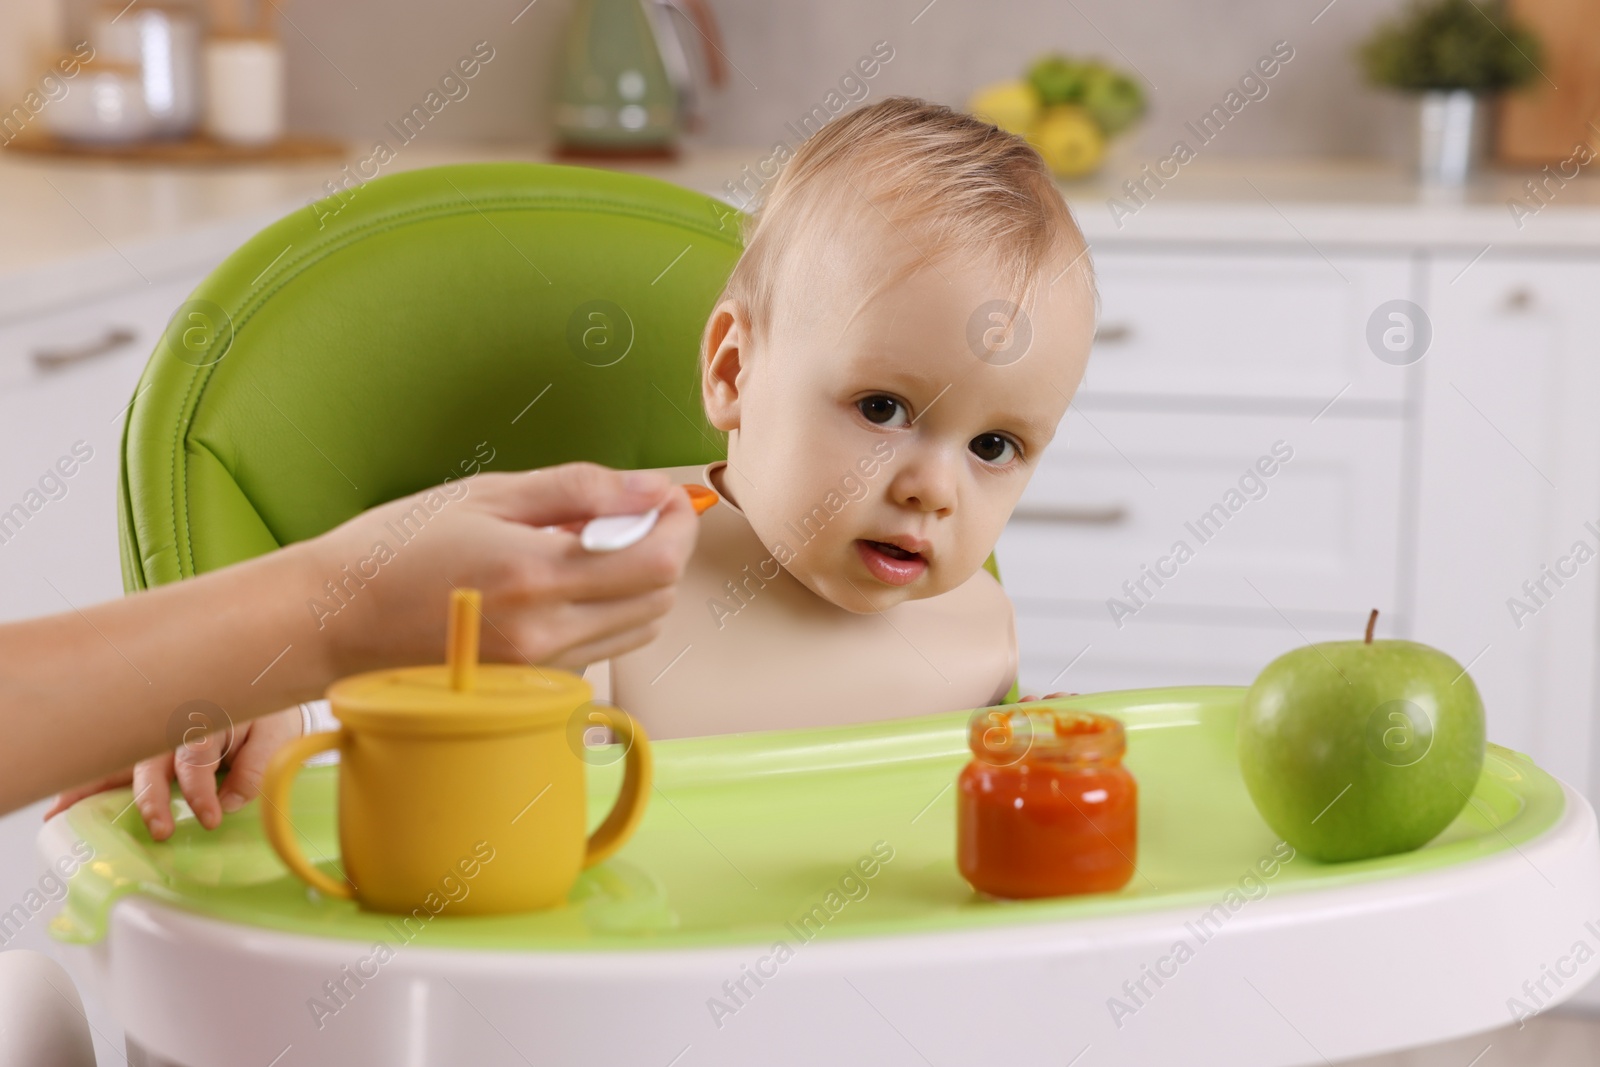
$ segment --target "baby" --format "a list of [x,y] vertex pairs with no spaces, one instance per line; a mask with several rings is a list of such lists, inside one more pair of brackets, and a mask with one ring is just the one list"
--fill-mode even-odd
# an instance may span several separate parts
[[746,236],[745,249],[706,324],[700,356],[703,403],[710,423],[728,434],[726,462],[666,469],[676,482],[709,484],[723,500],[703,516],[697,548],[657,640],[586,671],[598,694],[635,715],[653,738],[845,723],[985,706],[1003,701],[1017,673],[1013,608],[997,580],[983,566],[1081,381],[1093,337],[1096,299],[1086,245],[1040,156],[1022,139],[946,107],[894,96],[838,119],[804,143],[772,186]]
[[[947,107],[893,96],[838,119],[808,139],[787,163],[746,234],[745,248],[705,326],[700,355],[703,404],[712,425],[727,432],[727,461],[667,470],[676,481],[714,487],[723,501],[703,515],[695,554],[655,641],[587,669],[597,695],[634,714],[653,738],[846,723],[980,707],[1002,702],[1016,677],[1018,657],[1012,605],[984,565],[1082,379],[1093,336],[1096,298],[1087,247],[1039,154],[1022,139]],[[258,720],[230,763],[234,776],[253,782],[274,750],[301,732],[298,710]],[[174,773],[171,754],[141,763],[150,782],[164,785]],[[217,788],[207,773],[182,783],[191,806]],[[53,809],[127,780],[126,775],[64,794]],[[163,806],[150,829],[158,840],[173,832]],[[308,726],[337,727],[322,705]],[[222,810],[235,811],[248,797],[223,797]]]

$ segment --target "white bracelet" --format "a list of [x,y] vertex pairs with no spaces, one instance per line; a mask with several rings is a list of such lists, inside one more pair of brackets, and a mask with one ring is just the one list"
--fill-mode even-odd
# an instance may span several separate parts
[[327,732],[339,729],[340,723],[332,716],[330,703],[324,699],[300,704],[304,733]]
[[[329,703],[325,700],[300,703],[299,708],[302,718],[302,731],[304,735],[337,731],[340,727],[338,720],[332,715]],[[306,761],[310,767],[338,762],[339,754],[337,750],[318,753]]]

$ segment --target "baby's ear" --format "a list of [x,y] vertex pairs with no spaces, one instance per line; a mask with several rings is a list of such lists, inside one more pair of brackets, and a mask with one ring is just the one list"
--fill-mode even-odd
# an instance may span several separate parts
[[705,334],[702,359],[702,401],[708,420],[718,430],[729,431],[738,428],[740,417],[740,379],[748,357],[746,346],[749,335],[748,322],[742,307],[734,300],[723,300],[712,311]]

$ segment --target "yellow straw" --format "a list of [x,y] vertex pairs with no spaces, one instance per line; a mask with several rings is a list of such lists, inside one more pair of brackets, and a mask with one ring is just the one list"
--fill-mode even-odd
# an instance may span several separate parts
[[447,625],[447,647],[446,656],[452,690],[469,691],[473,689],[479,650],[479,628],[481,593],[475,589],[455,589],[452,595]]

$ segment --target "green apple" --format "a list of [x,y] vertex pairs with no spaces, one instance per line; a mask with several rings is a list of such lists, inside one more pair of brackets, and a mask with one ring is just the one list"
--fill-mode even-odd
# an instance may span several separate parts
[[1109,138],[1114,136],[1131,126],[1144,113],[1146,102],[1141,86],[1125,75],[1105,68],[1089,70],[1084,78],[1083,105]]
[[1245,694],[1236,739],[1241,773],[1252,800],[1268,825],[1298,851],[1325,862],[1361,859],[1413,850],[1433,839],[1460,813],[1478,782],[1485,754],[1485,723],[1482,702],[1473,680],[1453,658],[1430,646],[1406,640],[1371,640],[1377,611],[1369,619],[1365,640],[1318,643],[1290,651],[1268,664]]
[[1037,94],[1042,106],[1078,103],[1082,97],[1088,64],[1057,54],[1050,54],[1041,57],[1032,64],[1025,78]]

